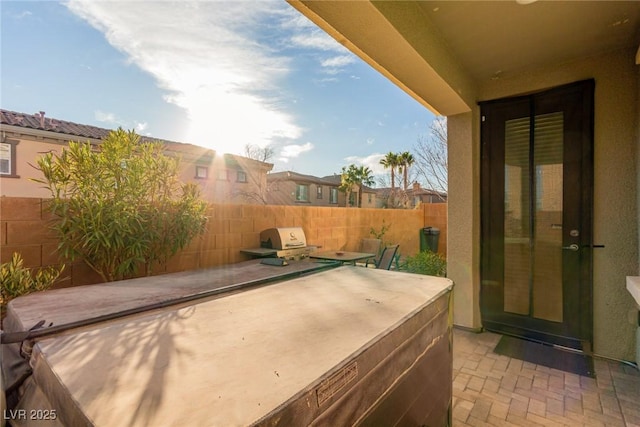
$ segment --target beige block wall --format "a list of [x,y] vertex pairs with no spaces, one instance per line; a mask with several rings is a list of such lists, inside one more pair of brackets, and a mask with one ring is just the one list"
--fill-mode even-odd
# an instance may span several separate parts
[[[218,266],[248,260],[248,256],[240,253],[240,249],[260,247],[259,233],[266,228],[299,226],[303,228],[309,245],[319,245],[324,250],[340,250],[355,251],[359,249],[361,239],[371,237],[371,227],[379,231],[383,224],[390,226],[383,240],[388,244],[400,244],[400,256],[415,255],[419,250],[419,233],[424,225],[440,227],[441,233],[440,252],[444,253],[442,235],[446,236],[446,208],[445,204],[423,205],[420,209],[404,210],[256,205],[223,204],[210,204],[207,211],[209,219],[205,234],[195,239],[165,265],[154,268],[154,274]],[[46,209],[46,199],[30,198],[0,197],[0,263],[8,262],[13,252],[21,252],[27,267],[36,267],[63,263],[56,252],[58,241],[49,228],[51,216]],[[66,261],[65,275],[69,279],[56,285],[62,287],[97,283],[101,282],[100,277],[83,263]]]

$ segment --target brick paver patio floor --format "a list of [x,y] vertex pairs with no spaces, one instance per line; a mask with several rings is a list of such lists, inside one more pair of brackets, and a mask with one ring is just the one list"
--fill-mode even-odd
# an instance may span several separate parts
[[495,354],[493,350],[501,335],[487,332],[478,334],[462,330],[454,329],[453,392],[453,426],[640,426],[640,372],[634,366],[603,359],[594,359],[596,379],[585,377]]

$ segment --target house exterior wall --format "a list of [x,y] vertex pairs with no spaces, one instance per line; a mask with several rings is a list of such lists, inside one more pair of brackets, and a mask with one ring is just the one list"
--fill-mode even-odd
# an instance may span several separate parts
[[19,177],[10,177],[0,176],[0,195],[4,196],[21,197],[50,197],[50,192],[42,187],[42,185],[32,181],[31,179],[43,179],[43,174],[30,165],[35,166],[38,158],[42,156],[42,153],[50,152],[60,153],[66,143],[50,140],[46,141],[42,140],[37,140],[24,136],[7,134],[6,139],[19,141],[15,148],[16,152],[16,175]]
[[[637,179],[636,184],[639,191],[640,191],[640,66],[636,66],[636,82],[637,88],[636,95],[638,100],[638,104],[636,118],[636,161]],[[637,202],[637,206],[636,206],[638,213],[637,219],[638,221],[637,225],[638,229],[638,263],[639,267],[636,271],[640,276],[640,196],[636,192]]]
[[[333,207],[339,206],[344,208],[345,204],[345,193],[338,191],[338,204],[330,203],[330,185],[290,180],[279,180],[269,183],[267,195],[268,204],[279,205],[305,205]],[[305,202],[296,201],[296,188],[298,184],[309,185],[309,201]],[[322,186],[322,198],[317,198],[317,190],[318,186]]]
[[[179,179],[183,182],[192,182],[198,184],[202,190],[201,197],[208,202],[243,203],[265,203],[267,186],[266,175],[272,165],[236,156],[234,161],[238,164],[230,165],[226,164],[223,156],[217,156],[207,163],[202,161],[202,153],[212,150],[194,146],[186,146],[197,152],[172,152],[167,149],[167,154],[180,156],[180,166]],[[36,197],[45,198],[51,196],[48,190],[44,189],[41,184],[32,181],[32,179],[43,179],[42,174],[33,167],[44,153],[50,152],[59,153],[67,146],[69,140],[86,141],[85,139],[68,135],[34,131],[38,134],[50,134],[51,138],[28,134],[26,129],[24,134],[5,131],[6,141],[17,141],[16,149],[16,177],[0,175],[0,196],[21,197]],[[196,176],[196,166],[208,167],[208,177],[203,179]],[[237,182],[237,170],[245,171],[247,182]],[[220,171],[228,171],[226,180],[218,179]],[[98,139],[90,142],[99,143]]]
[[[225,162],[223,157],[217,156],[210,160],[184,159],[181,163],[180,181],[185,182],[191,182],[199,185],[201,192],[201,197],[205,200],[212,203],[251,204],[267,204],[267,181],[266,177],[269,164],[263,164],[247,159],[243,162],[243,158],[239,158],[239,164],[230,165]],[[206,177],[197,176],[196,168],[208,170]]]
[[[594,154],[595,159],[594,180],[594,243],[607,246],[593,251],[594,333],[594,350],[596,354],[633,361],[637,314],[632,298],[625,289],[625,276],[637,275],[639,267],[638,240],[638,145],[638,70],[634,62],[635,50],[621,50],[574,62],[490,81],[478,87],[478,101],[489,100],[547,89],[556,86],[590,78],[595,78],[595,131]],[[471,113],[449,117],[449,222],[454,225],[449,231],[448,246],[449,276],[456,284],[454,295],[454,322],[462,326],[478,327],[479,263],[479,167],[480,163],[478,107],[473,105]]]
[[[383,237],[385,244],[399,244],[401,256],[415,255],[419,250],[419,231],[426,225],[440,228],[442,236],[446,236],[446,205],[424,205],[421,209],[405,210],[336,208],[325,207],[225,204],[209,204],[207,212],[209,219],[205,234],[195,239],[183,250],[154,272],[158,274],[224,265],[249,260],[248,256],[240,253],[240,249],[260,247],[259,233],[267,228],[299,226],[304,229],[308,244],[322,246],[322,250],[335,250],[358,251],[362,238],[370,238],[372,228],[379,232],[383,225],[390,227]],[[9,261],[13,252],[19,252],[22,256],[26,267],[38,267],[66,263],[64,277],[70,278],[56,286],[63,287],[99,283],[102,279],[81,261],[70,262],[59,257],[56,252],[58,240],[50,228],[52,217],[46,209],[47,198],[0,197],[0,264]],[[446,246],[440,243],[439,253],[446,254]]]
[[[330,203],[330,192],[332,188],[338,189],[338,185],[332,185],[326,182],[313,182],[307,178],[303,179],[288,179],[274,179],[268,180],[267,203],[273,205],[304,205],[315,206],[338,207],[347,207],[346,193],[337,190],[337,203]],[[376,208],[376,192],[364,191],[362,199],[362,204],[361,208]],[[300,201],[296,200],[296,189],[299,184],[308,186],[309,192],[309,200],[305,201]],[[318,187],[322,187],[322,197],[318,199]],[[354,186],[354,193],[357,192],[357,186]]]

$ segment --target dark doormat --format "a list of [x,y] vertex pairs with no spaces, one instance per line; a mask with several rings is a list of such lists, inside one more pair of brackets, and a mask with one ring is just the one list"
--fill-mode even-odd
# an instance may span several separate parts
[[587,355],[557,348],[551,345],[543,344],[509,336],[503,335],[494,349],[494,353],[540,365],[588,377],[595,378],[595,372],[592,357]]

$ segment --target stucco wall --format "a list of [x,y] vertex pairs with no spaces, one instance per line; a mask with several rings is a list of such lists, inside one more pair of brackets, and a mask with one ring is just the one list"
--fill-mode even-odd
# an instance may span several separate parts
[[[637,180],[637,187],[640,192],[640,65],[637,65],[636,68],[637,100],[638,104],[636,114],[637,112],[636,131],[636,158]],[[639,268],[637,271],[638,275],[640,275],[640,195],[637,194],[637,208],[638,214],[637,218],[638,222],[637,227],[638,225],[638,262]]]
[[[625,289],[625,275],[637,275],[639,266],[638,215],[639,209],[637,199],[639,174],[636,158],[639,149],[638,134],[638,71],[634,62],[635,50],[623,50],[564,65],[488,82],[480,88],[480,100],[488,100],[546,89],[563,84],[590,78],[595,78],[595,132],[594,155],[595,160],[594,181],[594,243],[606,245],[604,249],[594,249],[594,351],[605,356],[630,360],[634,359],[635,326],[635,310],[631,297]],[[474,164],[479,164],[479,154],[474,152]],[[474,134],[474,147],[480,143]],[[453,187],[449,193],[454,194]]]
[[[295,197],[297,182],[292,180],[283,180],[271,181],[268,187],[267,196],[267,200],[269,204],[278,205],[292,205],[297,203]],[[338,190],[338,203],[330,203],[330,193],[332,186],[326,185],[322,185],[322,199],[317,199],[317,192],[318,184],[307,182],[301,182],[301,184],[305,184],[309,186],[309,202],[297,202],[302,205],[306,204],[316,206],[336,207],[345,205],[345,193]]]
[[21,197],[50,197],[50,192],[42,187],[42,185],[31,181],[32,178],[43,179],[41,172],[31,166],[36,164],[38,159],[46,152],[53,152],[60,153],[64,145],[59,143],[40,141],[36,142],[28,139],[16,138],[8,136],[8,139],[20,141],[16,147],[16,174],[20,178],[6,177],[0,177],[0,194],[4,196]]
[[[237,157],[238,161],[243,163],[236,167],[226,166],[223,157],[218,157],[210,163],[203,163],[199,158],[200,152],[206,148],[191,148],[192,152],[178,152],[174,154],[180,157],[180,166],[179,179],[183,182],[192,182],[198,184],[201,189],[201,197],[208,202],[243,203],[263,203],[266,196],[266,185],[267,163],[261,164],[252,160]],[[33,182],[32,179],[42,179],[42,174],[32,166],[37,164],[38,159],[45,153],[52,152],[59,154],[69,144],[62,134],[59,141],[52,138],[41,138],[31,135],[17,135],[12,132],[7,132],[6,139],[13,141],[19,141],[16,147],[16,177],[0,176],[0,195],[11,197],[50,197],[50,192],[43,188],[41,184]],[[205,179],[195,179],[196,165],[209,167],[209,177]],[[247,183],[236,182],[236,174],[239,167],[247,173]],[[229,170],[229,180],[218,180],[218,170]],[[80,137],[73,140],[84,141]],[[166,152],[171,155],[171,150]]]
[[475,136],[478,125],[477,110],[472,113],[466,113],[447,117],[448,133],[448,162],[449,170],[448,183],[449,187],[448,202],[448,234],[447,242],[448,277],[454,281],[454,324],[468,329],[479,329],[481,325],[479,310],[479,162],[479,145]]

